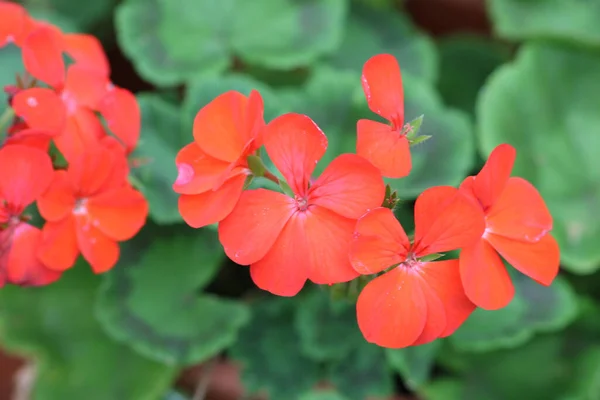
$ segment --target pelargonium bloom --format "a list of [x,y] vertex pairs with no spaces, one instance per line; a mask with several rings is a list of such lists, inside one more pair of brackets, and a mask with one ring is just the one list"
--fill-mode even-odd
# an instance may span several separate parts
[[123,152],[110,150],[102,145],[88,149],[70,162],[67,170],[55,171],[53,181],[46,193],[38,201],[39,212],[47,222],[43,229],[43,242],[38,254],[45,265],[57,271],[63,271],[73,266],[80,252],[96,273],[101,273],[113,268],[119,257],[119,249],[118,242],[130,239],[143,227],[148,213],[148,204],[142,194],[130,186],[127,180],[128,172],[127,161]]
[[41,240],[41,233],[39,229],[23,221],[22,215],[26,208],[39,198],[51,183],[53,171],[51,161],[48,155],[41,150],[26,146],[13,144],[0,149],[0,210],[0,287],[7,283],[29,286],[36,286],[48,284],[58,279],[62,273],[47,268],[36,258],[36,252]]
[[318,179],[311,181],[311,175],[327,148],[327,137],[310,118],[304,115],[289,113],[274,119],[267,127],[264,134],[264,145],[269,157],[288,183],[292,196],[264,189],[245,191],[231,214],[219,224],[219,237],[227,255],[238,264],[249,265],[252,279],[259,288],[281,296],[292,296],[298,293],[308,279],[318,284],[332,284],[351,280],[358,276],[348,260],[349,245],[356,220],[369,209],[380,206],[384,198],[385,188],[380,172],[364,158],[353,154],[342,154],[329,164]]
[[229,91],[217,97],[199,111],[195,118],[193,129],[194,141],[181,149],[176,158],[178,176],[173,186],[173,190],[181,195],[178,204],[180,213],[186,223],[195,229],[221,221],[232,211],[242,193],[246,178],[250,173],[246,158],[261,146],[261,134],[265,125],[263,117],[263,101],[258,91],[251,91],[249,98],[236,91]]
[[389,124],[363,119],[359,120],[357,124],[357,154],[362,156],[371,162],[380,169],[383,176],[391,178],[401,178],[409,175],[412,166],[409,142],[403,129],[404,123],[404,96],[400,68],[394,56],[387,54],[379,54],[369,59],[364,65],[362,75],[362,85],[370,109],[375,113],[388,120]]
[[535,187],[520,177],[510,177],[516,155],[515,149],[507,144],[502,144],[494,149],[479,174],[465,179],[460,187],[461,192],[470,197],[474,203],[478,205],[485,214],[486,228],[480,239],[471,246],[463,249],[460,255],[460,269],[463,285],[467,295],[477,306],[490,310],[502,308],[510,302],[514,295],[514,287],[501,257],[519,271],[543,285],[549,286],[558,274],[560,261],[560,251],[556,240],[548,233],[552,228],[553,222],[552,217],[543,199]]
[[361,274],[368,275],[387,271],[367,284],[360,294],[357,303],[357,318],[359,327],[367,341],[383,347],[398,348],[429,343],[437,338],[449,336],[461,325],[475,308],[464,293],[461,283],[458,260],[450,260],[426,262],[420,258],[436,253],[454,250],[470,245],[480,237],[484,229],[483,213],[454,187],[440,186],[425,190],[418,198],[415,205],[415,233],[413,245],[390,209],[378,208],[367,213],[358,220],[350,249],[350,259],[355,270]]

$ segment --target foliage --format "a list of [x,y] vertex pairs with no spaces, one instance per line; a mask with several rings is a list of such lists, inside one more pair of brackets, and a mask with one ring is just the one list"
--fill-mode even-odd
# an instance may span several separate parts
[[[64,31],[96,34],[109,54],[113,83],[134,92],[141,111],[141,137],[128,159],[139,164],[130,175],[131,184],[142,193],[149,206],[148,222],[135,238],[122,245],[118,265],[102,276],[90,272],[90,263],[81,259],[55,283],[42,287],[0,287],[0,348],[29,360],[36,367],[31,399],[125,399],[130,400],[189,399],[192,393],[177,380],[184,368],[227,358],[241,366],[241,380],[247,396],[266,392],[271,400],[354,400],[410,393],[432,400],[571,399],[600,399],[600,212],[600,54],[599,1],[523,0],[487,0],[486,7],[493,29],[491,37],[459,34],[437,39],[419,28],[401,1],[327,0],[120,0],[92,1],[54,0],[23,0],[31,15],[59,26]],[[180,148],[191,142],[194,119],[199,109],[227,90],[261,91],[267,122],[289,111],[309,114],[329,138],[328,150],[314,172],[317,177],[337,155],[356,151],[356,120],[376,118],[366,105],[360,81],[363,62],[379,52],[395,55],[402,69],[407,122],[424,115],[420,134],[432,137],[414,148],[411,176],[387,181],[401,199],[394,211],[410,235],[414,201],[424,189],[437,185],[458,186],[465,177],[477,173],[492,150],[501,143],[511,143],[518,151],[513,175],[526,178],[539,190],[553,215],[553,231],[561,250],[561,274],[548,288],[512,270],[517,295],[503,310],[476,310],[454,335],[428,344],[400,349],[383,349],[365,341],[357,325],[355,299],[336,299],[333,287],[309,285],[296,297],[284,298],[264,293],[251,284],[248,269],[226,259],[214,225],[195,230],[184,224],[171,186],[178,175],[174,160]],[[0,87],[12,85],[24,68],[18,48],[8,45],[0,48]],[[9,103],[1,99],[0,116]]]

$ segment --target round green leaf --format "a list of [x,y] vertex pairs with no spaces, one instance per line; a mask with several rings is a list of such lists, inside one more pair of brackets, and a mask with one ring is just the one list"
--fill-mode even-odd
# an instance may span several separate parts
[[360,4],[355,4],[352,8],[345,35],[340,47],[330,59],[333,66],[341,69],[345,69],[360,73],[365,62],[371,57],[380,53],[388,53],[394,55],[398,60],[403,73],[432,82],[436,81],[438,74],[438,59],[435,46],[432,40],[417,29],[406,15],[395,10],[378,9]]
[[[240,328],[247,323],[249,316],[247,308],[241,303],[205,294],[197,294],[199,290],[205,287],[215,275],[223,259],[223,254],[215,232],[207,229],[196,230],[193,236],[153,237],[150,243],[129,250],[139,254],[137,261],[125,260],[107,275],[99,296],[97,314],[103,326],[109,334],[150,358],[169,364],[188,365],[201,362],[217,354],[235,341]],[[130,245],[137,245],[135,240]]]
[[58,20],[60,28],[67,27],[72,27],[78,30],[82,30],[87,31],[96,24],[109,17],[116,3],[116,0],[86,1],[58,0],[22,0],[23,4],[34,18],[42,16],[54,23]]
[[347,398],[338,393],[334,391],[328,390],[324,390],[320,391],[316,391],[308,393],[300,397],[299,400],[347,400]]
[[441,39],[438,44],[440,59],[440,77],[437,85],[441,95],[448,106],[454,107],[470,114],[474,114],[476,99],[480,88],[485,82],[488,76],[500,65],[509,60],[509,51],[505,46],[480,36],[457,35]]
[[0,339],[3,347],[13,352],[33,358],[36,362],[36,378],[33,389],[32,400],[54,400],[75,399],[98,400],[114,399],[153,400],[163,395],[171,385],[177,370],[144,358],[126,346],[115,342],[105,334],[94,317],[94,300],[100,278],[89,271],[89,266],[78,263],[73,269],[66,272],[59,281],[46,287],[34,288],[7,287],[0,290]]
[[294,327],[294,315],[297,307],[295,303],[296,299],[270,297],[252,304],[252,318],[251,323],[241,330],[238,341],[232,346],[229,353],[231,357],[242,364],[241,380],[249,394],[265,390],[271,399],[294,399],[311,390],[320,379],[319,364],[305,355],[301,353],[298,345],[299,339]]
[[414,390],[425,384],[430,378],[440,346],[442,342],[438,340],[424,345],[403,348],[405,349],[386,349],[385,353],[389,364],[393,370],[400,374],[407,387]]
[[491,77],[478,98],[477,112],[481,154],[487,157],[494,147],[502,143],[511,143],[517,150],[518,154],[513,171],[513,175],[522,176],[536,186],[546,201],[554,218],[553,234],[560,244],[563,266],[576,273],[589,274],[600,268],[600,219],[597,210],[600,203],[600,166],[597,151],[600,146],[600,135],[595,133],[600,127],[600,55],[571,48],[539,44],[528,44],[522,48],[515,61],[502,67]]
[[335,49],[340,42],[346,10],[346,0],[255,0],[251,2],[243,0],[150,0],[127,0],[117,10],[117,29],[120,43],[142,76],[158,85],[165,86],[178,84],[197,75],[213,74],[227,69],[235,56],[254,64],[267,67],[286,69],[310,64],[322,55]]
[[509,305],[503,309],[492,311],[477,309],[461,327],[449,338],[454,346],[464,351],[484,352],[496,349],[517,347],[528,341],[538,332],[548,332],[562,329],[572,322],[577,316],[578,309],[575,295],[567,282],[559,275],[549,288],[539,284],[519,273],[513,273],[513,280],[516,290],[516,296]]
[[141,159],[142,165],[132,171],[134,176],[141,184],[141,189],[150,204],[150,216],[156,222],[162,224],[176,223],[182,220],[178,210],[177,203],[178,195],[172,190],[172,185],[177,177],[177,171],[174,160],[180,149],[194,139],[183,134],[180,121],[180,113],[177,106],[169,103],[157,95],[148,93],[137,95],[142,115],[141,136],[138,146],[131,157]]
[[494,28],[497,33],[504,38],[520,40],[539,39],[556,39],[600,47],[600,28],[597,23],[600,15],[600,2],[593,0],[575,0],[571,1],[557,0],[489,0],[488,2]]
[[[445,107],[437,92],[428,83],[415,79],[404,79],[405,121],[410,121],[424,114],[424,119],[418,135],[431,135],[430,139],[421,144],[411,147],[412,163],[412,169],[409,176],[401,179],[386,179],[393,189],[397,190],[401,199],[414,198],[431,186],[446,185],[457,186],[472,169],[475,162],[475,147],[472,126],[467,115],[462,112]],[[364,111],[363,118],[375,119],[374,114]],[[363,94],[361,101],[366,105]]]
[[330,367],[330,380],[340,393],[351,400],[363,400],[368,397],[382,396],[381,397],[392,395],[394,389],[392,375],[385,359],[384,350],[378,346],[368,343],[364,341],[356,345],[354,349],[347,354],[344,358],[334,363]]
[[296,328],[300,336],[300,344],[302,351],[312,358],[319,361],[336,360],[342,359],[355,347],[364,343],[356,322],[356,305],[343,301],[333,301],[328,290],[319,288],[310,292],[303,301],[303,305],[299,309],[296,316]]

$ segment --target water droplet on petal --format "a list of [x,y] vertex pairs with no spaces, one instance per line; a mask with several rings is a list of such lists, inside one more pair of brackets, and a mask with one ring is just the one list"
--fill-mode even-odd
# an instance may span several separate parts
[[192,166],[188,164],[184,163],[182,163],[177,165],[178,170],[178,174],[177,178],[175,182],[176,185],[183,185],[187,184],[192,181],[192,180],[194,176],[194,170]]
[[27,100],[27,105],[31,107],[36,107],[38,104],[38,102],[36,98],[32,97],[28,97]]

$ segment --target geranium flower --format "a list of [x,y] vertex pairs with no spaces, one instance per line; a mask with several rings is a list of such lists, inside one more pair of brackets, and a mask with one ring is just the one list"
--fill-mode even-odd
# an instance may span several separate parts
[[484,229],[483,213],[454,187],[442,186],[428,189],[419,196],[415,205],[415,235],[413,245],[390,209],[378,208],[367,213],[358,220],[350,249],[350,259],[355,270],[362,275],[376,274],[391,268],[367,284],[360,294],[357,303],[357,316],[358,324],[366,340],[383,347],[398,348],[428,343],[439,337],[445,337],[453,333],[466,319],[475,308],[464,293],[461,283],[458,260],[448,260],[427,262],[421,258],[436,253],[458,249],[471,244],[480,237]]
[[359,274],[352,268],[348,259],[349,245],[356,219],[369,209],[380,206],[384,198],[385,188],[383,180],[378,170],[364,158],[351,154],[345,154],[335,158],[314,183],[310,179],[316,165],[326,151],[327,139],[317,125],[307,116],[298,114],[286,114],[275,119],[267,126],[264,136],[265,148],[270,158],[286,180],[294,196],[263,189],[245,191],[232,213],[219,224],[219,236],[227,255],[238,264],[250,265],[251,277],[257,286],[272,293],[283,296],[293,296],[299,292],[307,279],[319,284],[332,284],[351,280]]
[[390,54],[380,54],[369,59],[364,65],[362,75],[362,85],[370,109],[375,113],[388,120],[390,124],[364,119],[359,120],[357,124],[357,154],[363,156],[381,170],[383,176],[391,178],[401,178],[409,175],[412,166],[409,142],[403,129],[404,123],[404,99],[402,81],[400,70],[397,60]]
[[560,261],[559,247],[555,239],[548,233],[552,228],[553,221],[544,201],[537,190],[524,179],[510,176],[516,155],[515,149],[507,144],[502,144],[494,149],[486,163],[478,175],[466,178],[459,189],[485,212],[486,229],[479,240],[471,246],[463,249],[460,255],[460,267],[461,277],[467,296],[479,307],[490,310],[502,308],[510,302],[514,295],[514,287],[501,257],[519,271],[545,286],[550,285],[558,273]]
[[263,101],[258,91],[251,91],[249,98],[236,91],[229,91],[217,97],[199,111],[195,118],[193,128],[194,142],[187,145],[179,152],[175,160],[178,170],[178,176],[173,186],[173,190],[181,195],[178,203],[180,214],[188,225],[197,228],[219,222],[231,212],[240,197],[247,177],[250,173],[246,158],[261,146],[261,134],[265,124],[263,117]]
[[63,271],[73,266],[79,253],[88,261],[94,272],[101,273],[111,269],[119,259],[119,249],[118,242],[130,239],[143,227],[148,213],[148,203],[140,193],[131,187],[127,181],[128,171],[127,161],[123,152],[111,150],[101,145],[87,149],[77,157],[71,160],[67,170],[55,171],[53,181],[50,187],[38,201],[41,216],[47,221],[43,229],[43,242],[38,254],[40,258],[48,267],[58,271]]
[[7,283],[28,286],[36,286],[48,284],[58,279],[62,273],[46,268],[37,258],[36,252],[41,240],[41,234],[39,229],[24,222],[23,214],[26,208],[34,202],[47,189],[51,182],[53,172],[51,160],[47,154],[37,149],[25,146],[13,144],[0,149],[0,210],[0,287]]

